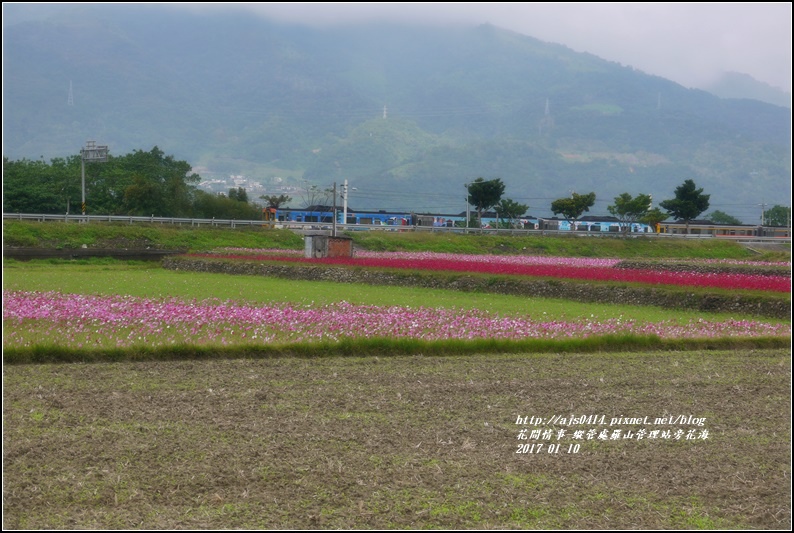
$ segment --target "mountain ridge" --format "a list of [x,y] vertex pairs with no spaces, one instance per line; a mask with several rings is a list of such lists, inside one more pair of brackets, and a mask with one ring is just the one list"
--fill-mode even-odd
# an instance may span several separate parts
[[[443,198],[477,176],[502,178],[508,186],[506,196],[529,200],[532,212],[548,209],[548,199],[576,191],[596,191],[602,212],[615,195],[628,191],[666,199],[683,179],[694,178],[718,205],[747,204],[747,190],[760,194],[754,202],[790,196],[790,110],[758,101],[724,99],[587,54],[488,25],[443,30],[394,24],[315,29],[279,24],[240,14],[209,15],[128,6],[125,10],[95,9],[4,28],[4,155],[13,158],[60,157],[76,152],[86,139],[96,139],[117,154],[156,145],[212,175],[245,174],[264,182],[278,173],[295,186],[307,181],[322,185],[349,180],[360,188],[395,192],[372,197],[370,207],[384,207],[408,186],[438,210],[462,206],[462,201]],[[72,81],[74,106],[67,106],[67,89]]]

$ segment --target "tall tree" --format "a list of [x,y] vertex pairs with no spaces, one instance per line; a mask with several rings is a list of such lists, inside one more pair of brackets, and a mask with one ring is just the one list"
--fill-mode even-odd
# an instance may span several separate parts
[[716,210],[711,213],[707,215],[707,219],[716,224],[741,225],[741,221],[738,219],[719,210]]
[[668,214],[678,220],[683,220],[686,225],[686,233],[689,234],[689,223],[702,213],[708,209],[710,195],[704,194],[702,188],[698,189],[693,180],[687,178],[684,183],[675,189],[675,198],[660,202],[660,207],[668,212]]
[[267,203],[267,207],[278,209],[283,205],[288,203],[293,200],[290,196],[282,194],[283,195],[261,195],[259,198],[263,200]]
[[764,224],[771,226],[775,226],[786,227],[791,225],[791,208],[780,205],[776,205],[764,212]]
[[557,214],[562,214],[566,221],[574,221],[580,217],[584,212],[588,212],[595,202],[596,196],[594,192],[582,195],[573,192],[570,198],[561,198],[552,202],[551,207],[552,213]]
[[496,208],[497,214],[502,218],[509,220],[512,226],[514,221],[524,215],[530,207],[524,204],[521,204],[509,198],[505,198],[500,201],[495,208]]
[[93,165],[92,168],[101,169],[103,178],[92,181],[94,196],[98,197],[101,209],[110,214],[119,213],[134,214],[142,210],[144,215],[180,217],[192,216],[195,199],[196,186],[201,177],[191,171],[191,167],[187,162],[175,160],[173,156],[168,156],[156,146],[149,151],[135,150],[131,153],[120,157],[110,157],[108,163],[101,165]]
[[[52,178],[49,166],[42,160],[29,160],[11,161],[4,157],[2,182],[3,190],[3,213],[44,213],[53,214],[66,212],[67,201]],[[79,169],[77,182],[79,182]],[[79,203],[79,190],[77,198]]]
[[651,205],[651,196],[647,194],[640,194],[633,198],[629,193],[623,193],[615,198],[613,205],[608,206],[608,212],[618,218],[623,234],[628,233],[631,224],[636,222],[647,213]]
[[482,224],[482,213],[497,205],[500,201],[505,189],[505,184],[498,178],[486,181],[483,177],[479,177],[467,185],[468,195],[468,203],[476,209],[478,216],[478,222],[481,227]]
[[639,221],[650,226],[655,232],[659,232],[657,225],[668,218],[670,216],[661,211],[658,207],[654,207],[646,212],[646,214],[639,219]]
[[123,203],[125,214],[137,216],[153,216],[156,214],[159,216],[165,212],[163,197],[160,189],[154,181],[147,179],[141,175],[134,175],[132,184],[124,190]]
[[229,198],[227,196],[208,193],[204,191],[198,190],[195,195],[194,206],[194,212],[196,217],[201,218],[215,218],[245,220],[255,220],[261,217],[260,209],[249,203]]
[[229,188],[228,198],[233,200],[248,203],[248,197],[246,189],[242,187],[235,188]]

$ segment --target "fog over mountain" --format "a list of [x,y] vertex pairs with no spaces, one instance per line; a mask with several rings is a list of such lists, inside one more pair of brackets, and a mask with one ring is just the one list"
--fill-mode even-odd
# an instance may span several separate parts
[[722,98],[747,99],[752,99],[791,109],[791,94],[757,80],[746,74],[734,72],[726,72],[716,79],[701,88]]
[[756,100],[719,97],[600,58],[490,25],[442,27],[425,25],[374,23],[317,27],[272,22],[243,12],[193,11],[142,5],[89,5],[67,8],[49,17],[19,17],[15,23],[4,22],[4,156],[11,158],[62,157],[76,153],[88,138],[109,145],[115,155],[155,146],[190,163],[204,178],[243,175],[276,191],[278,186],[326,185],[347,180],[358,189],[349,199],[354,207],[459,212],[465,208],[464,183],[477,177],[500,178],[507,184],[506,196],[530,205],[530,214],[548,217],[551,200],[575,192],[596,192],[598,200],[592,212],[600,215],[619,193],[652,193],[655,201],[672,197],[674,188],[690,177],[712,195],[712,207],[754,224],[763,204],[790,204],[790,109]]

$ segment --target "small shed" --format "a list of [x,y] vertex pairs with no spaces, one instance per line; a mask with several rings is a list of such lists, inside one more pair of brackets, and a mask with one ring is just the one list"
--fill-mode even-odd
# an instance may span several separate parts
[[331,236],[325,233],[321,234],[305,234],[304,238],[305,242],[304,253],[304,257],[309,258],[338,257],[353,257],[353,243],[352,238],[340,236]]

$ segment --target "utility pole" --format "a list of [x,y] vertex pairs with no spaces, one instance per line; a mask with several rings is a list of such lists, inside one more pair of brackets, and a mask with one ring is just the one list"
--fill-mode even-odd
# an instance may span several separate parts
[[336,238],[337,215],[337,192],[336,181],[333,184],[333,215],[332,232],[332,236]]
[[762,204],[758,204],[761,208],[761,226],[764,226],[765,224],[765,209],[767,204],[765,203],[760,203]]
[[467,230],[469,228],[470,212],[469,194],[468,193],[470,183],[465,183],[464,185],[467,190],[466,203],[466,226]]
[[108,155],[108,146],[97,146],[95,141],[86,141],[86,147],[80,150],[81,156],[81,175],[82,197],[81,209],[83,215],[86,215],[85,182],[85,162],[106,162]]
[[347,217],[348,195],[348,181],[346,178],[343,183],[343,219],[342,223],[347,225]]

